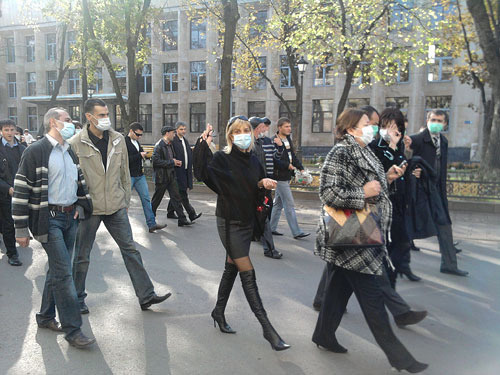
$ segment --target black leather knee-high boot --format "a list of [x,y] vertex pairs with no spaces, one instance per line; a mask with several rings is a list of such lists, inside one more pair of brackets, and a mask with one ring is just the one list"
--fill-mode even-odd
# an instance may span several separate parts
[[288,349],[290,346],[283,341],[271,324],[264,308],[259,294],[255,276],[255,271],[253,270],[240,272],[240,276],[244,292],[248,302],[252,310],[262,326],[264,338],[269,341],[273,349],[277,351]]
[[216,322],[217,322],[222,333],[236,333],[228,324],[225,319],[224,312],[232,289],[237,275],[238,274],[238,270],[235,264],[226,262],[225,267],[219,286],[216,305],[211,315],[214,320],[214,327]]

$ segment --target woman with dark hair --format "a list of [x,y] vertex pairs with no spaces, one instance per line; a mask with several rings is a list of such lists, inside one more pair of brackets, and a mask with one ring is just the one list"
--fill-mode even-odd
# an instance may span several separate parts
[[[393,333],[384,304],[383,294],[378,279],[383,273],[384,261],[388,256],[385,246],[371,247],[351,247],[339,249],[327,246],[324,242],[324,227],[319,226],[315,253],[327,262],[330,276],[312,340],[319,346],[337,353],[344,353],[348,351],[338,343],[335,334],[350,296],[354,292],[367,322],[377,342],[386,355],[392,366],[399,370],[406,370],[411,373],[417,373],[426,369],[428,365],[416,361]],[[327,156],[321,172],[320,185],[320,199],[325,206],[337,209],[362,210],[368,202],[378,207],[382,229],[385,233],[390,225],[392,209],[387,186],[404,173],[404,169],[393,166],[385,173],[381,163],[367,145],[371,142],[378,129],[370,124],[366,112],[356,109],[346,109],[337,120],[336,133],[337,142]]]
[[[397,274],[404,275],[411,281],[419,281],[422,279],[413,273],[410,267],[410,251],[411,245],[405,224],[405,177],[401,175],[391,186],[388,193],[392,203],[392,214],[393,218],[390,230],[390,241],[388,244],[388,251],[394,266]],[[383,165],[385,171],[387,171],[394,165],[401,165],[406,162],[404,151],[405,120],[404,116],[400,110],[396,108],[387,108],[380,114],[380,137],[372,141],[369,145],[372,150]],[[393,286],[395,282],[395,278],[390,274]]]
[[243,116],[235,116],[229,120],[226,130],[226,137],[227,145],[225,149],[212,154],[209,147],[212,141],[212,128],[209,124],[197,142],[193,152],[193,165],[196,178],[203,181],[212,190],[217,194],[217,202],[216,213],[218,234],[226,251],[225,262],[225,267],[219,287],[216,305],[211,315],[223,333],[235,333],[226,321],[224,313],[236,276],[239,272],[244,292],[250,307],[262,326],[264,338],[269,341],[273,349],[278,351],[288,349],[290,346],[284,342],[269,321],[258,291],[254,269],[249,254],[253,231],[258,198],[264,195],[266,190],[274,189],[277,184],[275,180],[267,178],[263,167],[257,157],[250,152],[254,144],[254,140],[252,128],[247,118]]

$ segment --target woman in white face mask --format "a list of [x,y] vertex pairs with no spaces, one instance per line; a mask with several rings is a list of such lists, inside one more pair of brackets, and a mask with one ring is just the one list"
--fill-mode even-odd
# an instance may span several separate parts
[[267,178],[263,167],[256,156],[251,153],[254,141],[251,124],[245,116],[235,116],[229,120],[226,130],[226,136],[227,146],[223,151],[219,151],[212,155],[209,147],[212,141],[212,128],[209,124],[193,149],[193,161],[194,173],[197,179],[201,180],[218,195],[216,213],[218,234],[226,251],[225,262],[225,268],[219,286],[216,305],[211,314],[215,324],[219,324],[219,329],[224,333],[235,333],[225,319],[224,312],[236,277],[239,273],[245,295],[252,310],[262,326],[265,339],[269,342],[274,350],[284,350],[289,348],[270,323],[260,297],[257,286],[254,268],[249,257],[249,253],[253,232],[255,216],[259,194],[263,193],[263,189],[272,189],[276,187],[276,181]]

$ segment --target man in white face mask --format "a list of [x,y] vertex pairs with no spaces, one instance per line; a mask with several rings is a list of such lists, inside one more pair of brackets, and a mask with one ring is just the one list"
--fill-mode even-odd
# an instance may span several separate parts
[[108,231],[118,245],[142,309],[146,310],[153,304],[159,303],[170,297],[170,293],[160,296],[156,295],[153,285],[143,265],[141,256],[135,245],[127,211],[130,202],[131,190],[131,183],[127,147],[123,136],[111,128],[108,109],[105,103],[99,99],[88,99],[84,106],[85,115],[89,124],[70,140],[72,147],[79,157],[81,167],[89,188],[89,192],[93,203],[93,215],[82,223],[78,229],[73,266],[73,275],[80,305],[81,313],[89,313],[88,308],[85,303],[85,281],[89,265],[90,254],[100,222],[104,222]]

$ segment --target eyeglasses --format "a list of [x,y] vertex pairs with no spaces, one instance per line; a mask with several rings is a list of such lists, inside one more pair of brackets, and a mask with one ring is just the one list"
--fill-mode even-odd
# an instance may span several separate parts
[[246,116],[240,115],[238,116],[234,116],[230,118],[228,122],[228,126],[230,126],[238,119],[245,121],[248,121],[248,118]]
[[132,132],[138,137],[142,137],[143,135],[143,133],[138,133],[134,131]]

